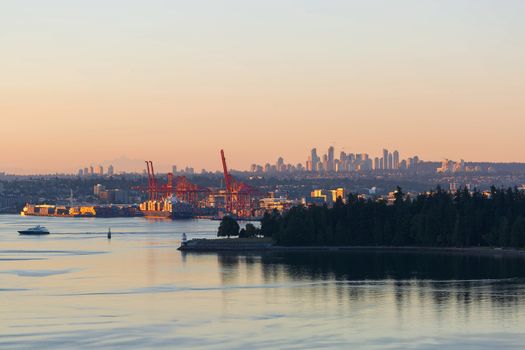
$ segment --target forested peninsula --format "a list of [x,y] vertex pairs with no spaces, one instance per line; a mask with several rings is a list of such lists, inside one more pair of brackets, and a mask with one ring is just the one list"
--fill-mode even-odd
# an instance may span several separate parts
[[275,245],[282,246],[390,246],[453,247],[506,247],[521,248],[525,247],[525,193],[516,189],[499,189],[492,187],[490,192],[482,193],[478,191],[471,192],[464,188],[452,194],[439,188],[409,199],[398,186],[392,205],[385,202],[362,199],[351,193],[344,202],[340,197],[333,207],[321,206],[297,206],[283,214],[276,211],[266,214],[262,220],[259,235],[272,238]]

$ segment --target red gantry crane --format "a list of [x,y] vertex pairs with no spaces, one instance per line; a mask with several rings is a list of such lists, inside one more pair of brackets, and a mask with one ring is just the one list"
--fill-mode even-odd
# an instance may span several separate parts
[[238,181],[232,177],[228,170],[225,157],[224,150],[220,150],[226,189],[225,206],[227,212],[237,215],[239,217],[252,217],[254,208],[253,202],[255,198],[259,193],[256,189],[242,182]]
[[195,207],[200,206],[200,201],[212,192],[207,188],[202,187],[192,183],[184,176],[178,176],[174,180],[173,173],[169,172],[167,175],[167,183],[163,184],[159,184],[156,178],[152,161],[145,161],[147,166],[148,182],[148,186],[147,190],[148,196],[148,200],[153,201],[165,199],[171,195],[175,195],[175,197],[181,201],[186,202]]
[[[148,201],[162,201],[170,196],[174,196],[179,200],[187,203],[195,208],[210,205],[205,201],[211,193],[210,189],[199,186],[191,182],[184,176],[180,176],[174,177],[172,172],[167,174],[167,182],[162,184],[157,181],[152,161],[145,161],[147,169],[148,181],[147,189],[139,188],[148,193]],[[226,189],[216,194],[224,198],[224,209],[227,213],[246,218],[252,217],[256,208],[256,199],[260,194],[258,190],[234,178],[229,172],[226,161],[224,150],[220,150]]]

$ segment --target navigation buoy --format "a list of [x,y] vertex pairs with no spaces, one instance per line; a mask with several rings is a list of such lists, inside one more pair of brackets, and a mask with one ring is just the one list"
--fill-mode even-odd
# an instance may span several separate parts
[[110,228],[108,229],[107,238],[110,239],[111,239],[111,229]]
[[183,233],[182,236],[182,243],[181,241],[182,245],[181,243],[182,246],[186,246],[187,242],[187,240],[186,233]]

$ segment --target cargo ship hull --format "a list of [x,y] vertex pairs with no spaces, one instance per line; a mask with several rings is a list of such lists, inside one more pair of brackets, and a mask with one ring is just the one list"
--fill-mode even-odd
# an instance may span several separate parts
[[141,203],[139,207],[144,216],[148,217],[159,218],[182,219],[189,219],[195,217],[195,208],[189,204],[185,202],[180,201],[173,197],[169,197],[157,201],[151,200]]

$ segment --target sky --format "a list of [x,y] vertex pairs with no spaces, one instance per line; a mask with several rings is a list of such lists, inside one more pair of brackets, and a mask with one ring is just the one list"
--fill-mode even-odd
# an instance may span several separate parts
[[332,1],[326,0],[204,1],[116,0],[0,1],[0,171],[21,173],[74,172],[80,167],[127,160],[129,164],[151,159],[161,171],[173,164],[215,170],[220,168],[219,150],[224,147],[231,168],[246,169],[252,163],[274,162],[281,155],[290,163],[304,162],[312,146],[324,151],[331,144],[339,151],[379,155],[383,147],[399,150],[401,157],[416,155],[425,160],[462,159],[473,161],[525,161],[525,37],[525,1],[449,0],[402,0]]

